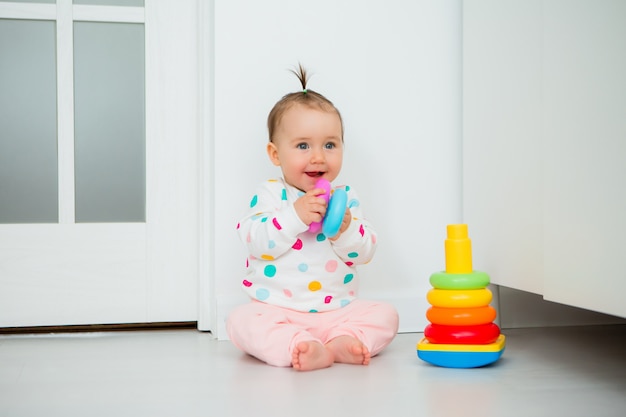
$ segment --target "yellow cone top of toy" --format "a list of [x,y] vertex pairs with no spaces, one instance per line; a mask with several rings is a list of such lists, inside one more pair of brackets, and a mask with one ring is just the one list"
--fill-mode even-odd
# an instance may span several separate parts
[[445,244],[446,272],[452,274],[465,274],[473,272],[472,263],[471,241],[468,236],[468,229],[467,224],[452,224],[447,226],[447,238]]

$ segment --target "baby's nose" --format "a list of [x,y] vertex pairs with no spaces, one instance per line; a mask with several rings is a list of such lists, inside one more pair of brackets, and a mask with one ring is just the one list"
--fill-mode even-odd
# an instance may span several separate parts
[[325,159],[323,150],[319,149],[314,149],[311,155],[311,161],[314,162],[323,162]]

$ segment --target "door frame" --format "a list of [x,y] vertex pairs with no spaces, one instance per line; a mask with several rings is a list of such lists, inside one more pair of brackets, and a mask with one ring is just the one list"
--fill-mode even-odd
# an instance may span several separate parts
[[197,30],[198,48],[198,151],[199,199],[198,209],[199,235],[198,244],[199,250],[198,263],[198,330],[217,332],[217,305],[215,293],[215,276],[214,259],[215,255],[214,200],[215,195],[213,162],[214,156],[214,25],[214,1],[195,0],[197,5],[198,26]]

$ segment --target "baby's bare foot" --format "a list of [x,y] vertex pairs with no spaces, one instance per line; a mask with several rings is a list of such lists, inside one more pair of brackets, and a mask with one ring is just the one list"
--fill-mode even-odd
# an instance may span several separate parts
[[371,354],[365,345],[357,339],[350,336],[340,336],[325,344],[326,348],[332,353],[335,362],[340,363],[365,365],[369,365],[371,358]]
[[334,360],[333,355],[325,346],[318,342],[314,341],[305,341],[297,344],[292,353],[292,365],[294,369],[301,371],[307,371],[325,368],[332,365]]

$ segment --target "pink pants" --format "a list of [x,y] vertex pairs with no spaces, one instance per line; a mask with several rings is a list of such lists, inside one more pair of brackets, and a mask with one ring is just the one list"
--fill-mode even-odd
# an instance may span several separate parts
[[344,307],[333,311],[318,313],[299,312],[255,301],[238,307],[229,316],[226,323],[226,329],[233,344],[243,351],[273,366],[291,366],[292,351],[297,344],[303,341],[316,341],[324,345],[336,337],[347,335],[356,338],[365,345],[373,356],[383,350],[394,338],[398,329],[398,315],[394,307],[389,304],[362,300],[356,300]]

